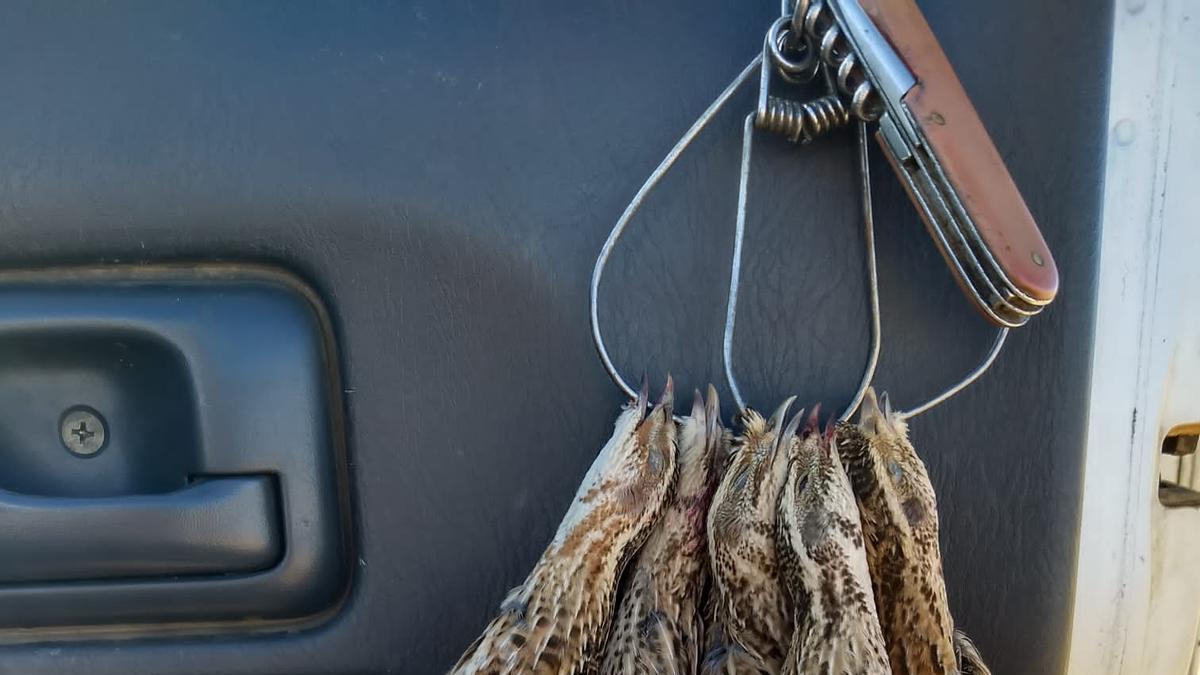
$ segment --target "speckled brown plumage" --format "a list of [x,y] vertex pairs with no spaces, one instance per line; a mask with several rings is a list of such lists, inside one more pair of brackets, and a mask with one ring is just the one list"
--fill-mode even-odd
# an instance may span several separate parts
[[952,675],[957,672],[953,640],[953,623],[948,609],[938,537],[938,512],[933,489],[924,464],[909,441],[906,423],[888,409],[881,410],[873,390],[868,390],[859,423],[840,425],[838,449],[858,499],[877,608],[894,675]]
[[672,417],[673,398],[669,379],[661,401],[648,415],[645,392],[618,417],[613,435],[590,467],[556,535],[524,583],[511,591],[501,606],[500,612],[450,671],[456,675],[476,674],[497,675],[523,674],[572,675],[594,669],[603,649],[612,616],[619,578],[627,562],[643,542],[667,503],[676,475],[676,426]]
[[706,401],[696,391],[691,415],[679,422],[678,479],[675,494],[644,545],[631,562],[624,575],[618,606],[600,670],[603,675],[620,675],[630,673],[662,675],[691,675],[696,672],[703,640],[702,596],[708,579],[708,561],[705,531],[705,519],[715,485],[714,459],[723,436],[717,392],[710,384]]
[[[714,581],[710,578],[703,607],[705,628],[703,655],[698,671],[699,675],[764,675],[759,662],[736,643],[731,640],[718,618],[718,606],[719,600]],[[714,465],[714,471],[718,481],[725,475],[734,457],[733,438],[732,433],[727,429],[723,429],[721,442],[717,449]]]
[[811,418],[802,438],[794,435],[799,416],[787,428],[781,442],[792,454],[778,506],[777,549],[784,583],[794,602],[794,633],[782,671],[783,675],[890,675],[891,671],[876,610],[858,506],[832,439],[832,427],[823,434],[818,430],[815,416]]
[[717,490],[708,519],[709,548],[716,598],[716,618],[730,643],[740,648],[756,661],[755,667],[769,673],[779,673],[792,632],[791,600],[780,584],[774,537],[777,502],[786,467],[786,453],[781,453],[778,442],[783,418],[791,402],[789,398],[768,421],[752,410],[743,415],[741,436],[735,441],[735,455]]
[[715,603],[711,603],[712,612],[706,614],[705,652],[698,670],[699,675],[769,675],[759,660],[751,655],[729,637],[721,623],[715,619]]

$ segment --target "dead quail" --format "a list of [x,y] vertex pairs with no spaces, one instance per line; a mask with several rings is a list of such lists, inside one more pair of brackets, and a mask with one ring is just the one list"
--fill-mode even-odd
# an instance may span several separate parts
[[[700,675],[759,675],[762,671],[757,660],[729,638],[723,626],[717,617],[718,597],[714,583],[711,579],[705,595],[704,612],[705,631],[703,657],[698,671]],[[724,476],[733,458],[732,435],[728,429],[723,429],[714,464],[714,473],[718,481]]]
[[780,451],[779,440],[782,422],[794,397],[782,404],[768,421],[752,410],[742,415],[743,432],[736,442],[735,455],[717,490],[708,518],[709,547],[716,598],[716,618],[730,643],[745,651],[755,661],[758,668],[769,673],[779,673],[792,632],[790,599],[780,584],[774,541],[777,500],[785,473],[787,453]]
[[777,548],[784,584],[792,596],[794,608],[794,633],[782,672],[787,675],[891,675],[872,590],[858,506],[834,444],[832,423],[823,435],[817,427],[816,416],[811,417],[801,440],[795,437],[799,416],[786,429],[780,444],[793,452],[778,505]]
[[602,651],[612,615],[619,578],[628,560],[643,542],[666,505],[676,474],[676,427],[672,416],[673,398],[670,378],[659,403],[647,414],[647,392],[644,383],[640,397],[623,411],[616,421],[614,433],[593,462],[555,536],[524,583],[511,591],[500,607],[500,613],[467,650],[450,672],[457,674],[515,674],[574,675],[594,666]]
[[707,581],[709,564],[706,547],[705,520],[715,484],[713,466],[715,455],[723,435],[717,391],[710,385],[706,402],[696,391],[691,415],[680,422],[678,455],[679,475],[674,496],[642,548],[630,563],[625,573],[618,607],[600,671],[606,675],[632,673],[690,675],[696,672],[703,637],[702,595]]
[[907,424],[890,410],[885,394],[883,411],[879,406],[874,391],[868,388],[857,425],[844,424],[840,426],[838,449],[859,502],[874,593],[887,649],[895,675],[952,675],[957,672],[953,642],[953,624],[948,607],[938,539],[938,517],[935,495],[925,467],[908,438]]

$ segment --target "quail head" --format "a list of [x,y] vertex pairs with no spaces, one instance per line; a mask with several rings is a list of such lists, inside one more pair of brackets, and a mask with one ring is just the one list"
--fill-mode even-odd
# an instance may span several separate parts
[[601,654],[613,612],[619,578],[628,561],[644,541],[666,505],[676,477],[676,427],[672,414],[673,400],[670,377],[659,403],[647,413],[647,389],[644,383],[641,395],[618,416],[613,434],[593,462],[552,541],[523,584],[510,591],[499,612],[453,668],[451,673],[573,675],[594,667]]
[[891,675],[873,595],[857,503],[834,444],[832,422],[822,434],[816,416],[811,416],[801,439],[795,436],[800,416],[791,421],[780,444],[793,452],[778,505],[777,546],[783,582],[794,602],[794,632],[782,672],[787,675]]
[[705,519],[715,485],[713,467],[716,452],[723,439],[719,403],[716,391],[710,384],[706,401],[696,391],[691,415],[680,422],[678,456],[679,476],[675,493],[644,545],[629,564],[622,582],[618,606],[600,670],[604,675],[620,675],[628,673],[691,675],[696,672],[703,637],[702,597],[708,578],[708,561],[705,531]]
[[882,410],[872,389],[868,389],[857,424],[842,424],[838,432],[838,450],[860,505],[861,519],[877,608],[894,675],[952,675],[957,672],[953,639],[953,624],[947,602],[938,537],[938,513],[934,491],[925,466],[908,438],[907,424],[889,408],[884,394]]
[[728,639],[755,660],[759,669],[773,674],[780,670],[792,632],[790,599],[780,584],[774,536],[778,495],[783,482],[787,453],[780,450],[781,426],[794,397],[784,402],[768,421],[750,409],[743,415],[741,436],[735,442],[735,453],[714,497],[708,518],[708,533],[716,606],[716,618]]

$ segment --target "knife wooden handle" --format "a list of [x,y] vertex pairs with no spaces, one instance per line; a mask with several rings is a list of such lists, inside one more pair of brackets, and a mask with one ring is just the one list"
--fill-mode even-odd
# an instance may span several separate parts
[[1059,289],[1057,268],[1041,233],[977,113],[920,10],[912,0],[857,0],[916,78],[917,84],[902,98],[908,108],[991,254],[1016,288],[1040,304],[1049,303]]

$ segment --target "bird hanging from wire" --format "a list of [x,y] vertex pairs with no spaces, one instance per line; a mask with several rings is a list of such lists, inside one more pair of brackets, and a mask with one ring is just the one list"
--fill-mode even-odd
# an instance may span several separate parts
[[625,571],[618,606],[600,670],[601,675],[643,674],[664,675],[691,675],[696,672],[704,637],[702,600],[708,577],[709,565],[705,532],[706,518],[715,483],[714,460],[724,437],[717,391],[710,384],[705,401],[696,390],[691,414],[679,423],[678,478],[674,496],[643,546]]
[[[705,630],[701,662],[698,671],[699,675],[762,675],[759,661],[730,639],[718,617],[719,596],[714,582],[710,577],[710,583],[706,589],[703,609]],[[729,429],[723,429],[721,442],[717,449],[714,465],[714,474],[718,483],[726,473],[734,457],[733,438]]]
[[875,604],[859,512],[851,485],[841,464],[833,438],[833,422],[821,433],[816,415],[811,415],[801,438],[796,437],[799,414],[782,434],[781,447],[790,448],[791,457],[778,505],[777,548],[783,581],[793,600],[794,632],[782,671],[783,675],[892,675]]
[[513,589],[500,606],[500,611],[450,671],[455,675],[574,675],[592,670],[601,655],[609,629],[619,581],[626,564],[648,536],[670,498],[676,476],[677,431],[673,416],[673,389],[670,377],[658,405],[648,412],[648,389],[644,381],[639,397],[618,416],[613,434],[591,465],[553,539],[523,584]]
[[742,416],[742,432],[735,442],[734,457],[717,490],[708,518],[708,535],[716,604],[716,618],[732,652],[742,662],[740,651],[745,651],[755,669],[768,673],[779,673],[792,632],[791,600],[780,584],[774,537],[778,495],[783,482],[787,455],[780,448],[781,426],[794,397],[784,402],[767,421],[756,412],[748,409]]
[[[838,449],[860,505],[861,520],[876,603],[894,675],[954,675],[959,672],[956,654],[953,622],[948,606],[939,545],[939,525],[936,498],[927,470],[909,439],[907,425],[890,407],[884,394],[882,410],[873,389],[868,389],[857,424],[840,424]],[[978,656],[972,645],[969,652]]]

